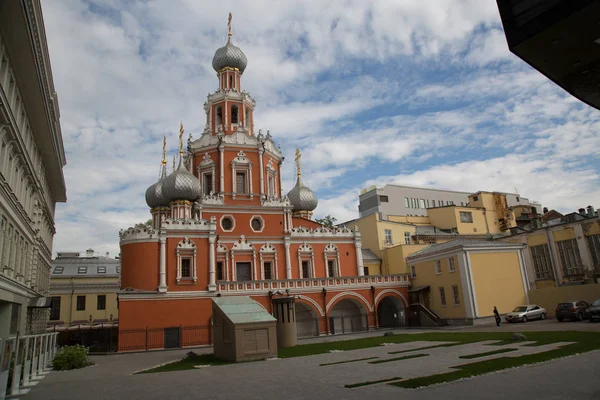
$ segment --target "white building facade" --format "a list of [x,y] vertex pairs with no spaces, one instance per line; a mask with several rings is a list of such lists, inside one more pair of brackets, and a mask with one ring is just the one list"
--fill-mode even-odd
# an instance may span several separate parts
[[48,298],[50,271],[52,263],[52,243],[55,230],[54,223],[56,202],[66,202],[66,188],[62,169],[66,163],[60,126],[58,101],[53,82],[40,0],[0,1],[0,338],[21,334],[43,332],[45,328],[49,310]]

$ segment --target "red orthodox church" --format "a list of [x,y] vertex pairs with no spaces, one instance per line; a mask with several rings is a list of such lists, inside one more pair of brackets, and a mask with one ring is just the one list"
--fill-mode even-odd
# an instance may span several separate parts
[[[209,326],[212,313],[211,297],[249,295],[272,313],[272,296],[284,293],[295,298],[298,335],[325,334],[361,330],[380,325],[401,324],[404,318],[409,281],[406,275],[364,276],[360,232],[356,229],[324,227],[311,219],[318,202],[316,195],[301,181],[300,152],[296,151],[297,181],[293,189],[284,196],[281,186],[281,166],[284,158],[269,132],[265,135],[255,129],[253,114],[256,102],[241,86],[247,59],[241,49],[233,45],[230,28],[227,44],[216,51],[212,63],[218,77],[218,88],[205,102],[206,125],[200,139],[187,141],[187,149],[183,149],[183,126],[179,138],[179,166],[167,176],[164,144],[160,179],[146,190],[146,200],[153,218],[153,226],[139,225],[120,232],[122,271],[122,290],[119,296],[119,350],[148,349],[148,331],[159,332],[152,347],[204,344],[203,339],[185,338],[186,327]],[[179,339],[168,339],[168,334]]]

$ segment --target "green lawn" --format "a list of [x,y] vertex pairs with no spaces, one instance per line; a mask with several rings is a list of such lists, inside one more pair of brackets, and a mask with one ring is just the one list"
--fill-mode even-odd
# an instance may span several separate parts
[[376,384],[388,382],[395,381],[402,379],[401,377],[396,377],[392,378],[384,379],[381,380],[369,381],[358,383],[345,385],[346,388],[354,388],[359,387]]
[[196,366],[201,365],[209,365],[213,366],[231,364],[233,363],[228,361],[223,361],[217,358],[212,354],[202,354],[200,355],[194,355],[172,363],[147,370],[136,373],[138,374],[147,373],[164,372],[186,370],[192,369]]
[[391,358],[368,362],[371,364],[378,364],[397,361],[423,357],[430,355],[429,354],[421,353],[420,354],[416,354],[399,357]]
[[364,358],[354,359],[342,361],[319,364],[321,366],[327,366],[340,364],[356,362],[362,361],[376,359],[380,357],[366,357]]
[[405,381],[390,383],[390,385],[398,386],[404,388],[414,388],[452,381],[468,377],[480,375],[499,370],[530,364],[539,363],[553,359],[600,349],[600,333],[596,332],[531,332],[527,333],[528,340],[537,341],[536,345],[541,345],[559,342],[576,342],[576,343],[545,352],[517,357],[502,357],[491,360],[459,365],[454,367],[457,371],[429,376],[410,379]]
[[503,348],[505,349],[500,349],[498,350],[481,353],[472,354],[468,355],[461,356],[458,358],[465,359],[471,359],[484,357],[492,355],[500,354],[519,350],[516,348]]

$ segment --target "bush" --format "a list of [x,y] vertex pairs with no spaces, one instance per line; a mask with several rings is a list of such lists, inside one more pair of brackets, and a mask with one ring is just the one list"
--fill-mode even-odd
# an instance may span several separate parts
[[69,370],[82,368],[93,364],[93,362],[88,359],[88,350],[85,346],[77,345],[72,346],[67,346],[60,348],[54,358],[52,363],[55,370]]

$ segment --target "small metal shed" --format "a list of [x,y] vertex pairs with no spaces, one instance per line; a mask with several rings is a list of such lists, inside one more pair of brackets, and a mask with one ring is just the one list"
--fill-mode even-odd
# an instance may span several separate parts
[[239,362],[261,359],[276,356],[277,352],[277,335],[276,328],[277,320],[271,315],[257,302],[246,296],[213,297],[214,356],[223,360]]

